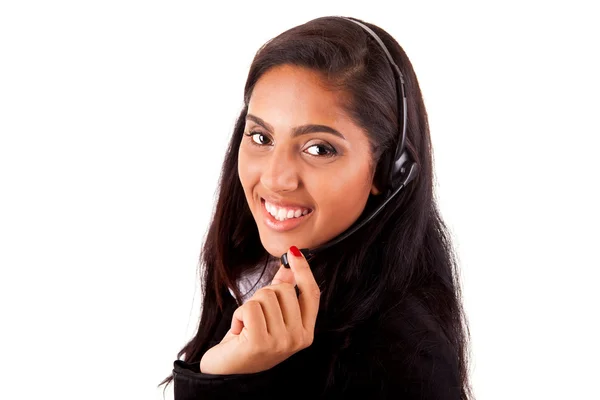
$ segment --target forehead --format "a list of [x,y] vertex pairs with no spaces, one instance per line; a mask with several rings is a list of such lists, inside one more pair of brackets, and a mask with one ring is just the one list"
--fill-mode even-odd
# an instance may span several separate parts
[[271,68],[261,76],[255,85],[250,99],[248,112],[266,120],[275,127],[295,126],[307,123],[317,123],[335,125],[341,130],[348,129],[349,125],[353,125],[341,106],[344,96],[342,92],[328,90],[318,72],[302,67],[284,65]]

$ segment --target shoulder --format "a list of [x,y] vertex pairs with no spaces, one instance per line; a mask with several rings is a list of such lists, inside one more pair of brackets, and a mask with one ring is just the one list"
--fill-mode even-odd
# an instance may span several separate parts
[[461,390],[458,360],[452,346],[443,334],[435,319],[417,299],[408,298],[397,304],[383,307],[377,315],[357,327],[348,337],[349,346],[338,354],[335,367],[337,379],[335,391],[346,393],[369,393],[370,398],[383,398],[392,397],[434,399],[459,399]]

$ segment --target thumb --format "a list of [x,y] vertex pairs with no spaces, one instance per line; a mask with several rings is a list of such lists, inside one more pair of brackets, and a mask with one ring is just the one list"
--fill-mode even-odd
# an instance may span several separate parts
[[287,283],[291,284],[295,286],[296,284],[294,274],[292,270],[288,268],[286,268],[281,264],[279,269],[275,275],[271,283],[273,285],[274,285],[282,283]]

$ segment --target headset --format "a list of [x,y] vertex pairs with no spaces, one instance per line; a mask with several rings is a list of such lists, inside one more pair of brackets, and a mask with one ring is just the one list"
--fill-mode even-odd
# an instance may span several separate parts
[[[402,114],[398,113],[400,131],[401,133],[395,152],[389,152],[382,157],[381,162],[383,166],[389,165],[387,178],[388,184],[388,188],[384,199],[371,214],[355,222],[352,226],[332,240],[322,245],[312,249],[304,248],[300,250],[308,261],[315,255],[315,254],[340,242],[358,230],[373,218],[409,183],[417,177],[418,173],[418,164],[414,162],[406,149],[407,105],[404,77],[383,42],[372,29],[360,22],[346,17],[338,17],[358,24],[374,38],[384,51],[389,61],[395,79],[397,92],[398,106],[398,110],[400,110],[400,102],[402,102]],[[281,257],[281,263],[287,268],[289,268],[289,264],[286,251]]]

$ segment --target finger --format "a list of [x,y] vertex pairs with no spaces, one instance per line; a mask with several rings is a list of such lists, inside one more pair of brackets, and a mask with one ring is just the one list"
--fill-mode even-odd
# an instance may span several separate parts
[[302,316],[303,327],[313,333],[315,323],[318,312],[320,299],[320,290],[308,263],[302,254],[296,246],[292,246],[288,252],[288,260],[295,279],[300,292],[298,299],[300,309]]
[[289,329],[293,328],[299,325],[302,326],[301,312],[295,288],[292,284],[285,283],[268,286],[277,293],[282,314],[285,326]]
[[251,336],[254,336],[259,338],[267,335],[267,324],[263,313],[261,304],[258,302],[251,299],[245,303],[234,311],[231,324],[231,330],[236,334],[240,334],[243,328],[245,327]]
[[273,285],[275,285],[281,283],[288,283],[295,287],[296,284],[293,273],[290,269],[286,268],[281,264],[279,269],[275,275],[271,283]]
[[285,324],[282,311],[276,291],[272,289],[272,287],[268,286],[257,291],[251,299],[259,302],[262,308],[266,324],[267,332],[271,335],[276,336],[284,333],[285,329]]

